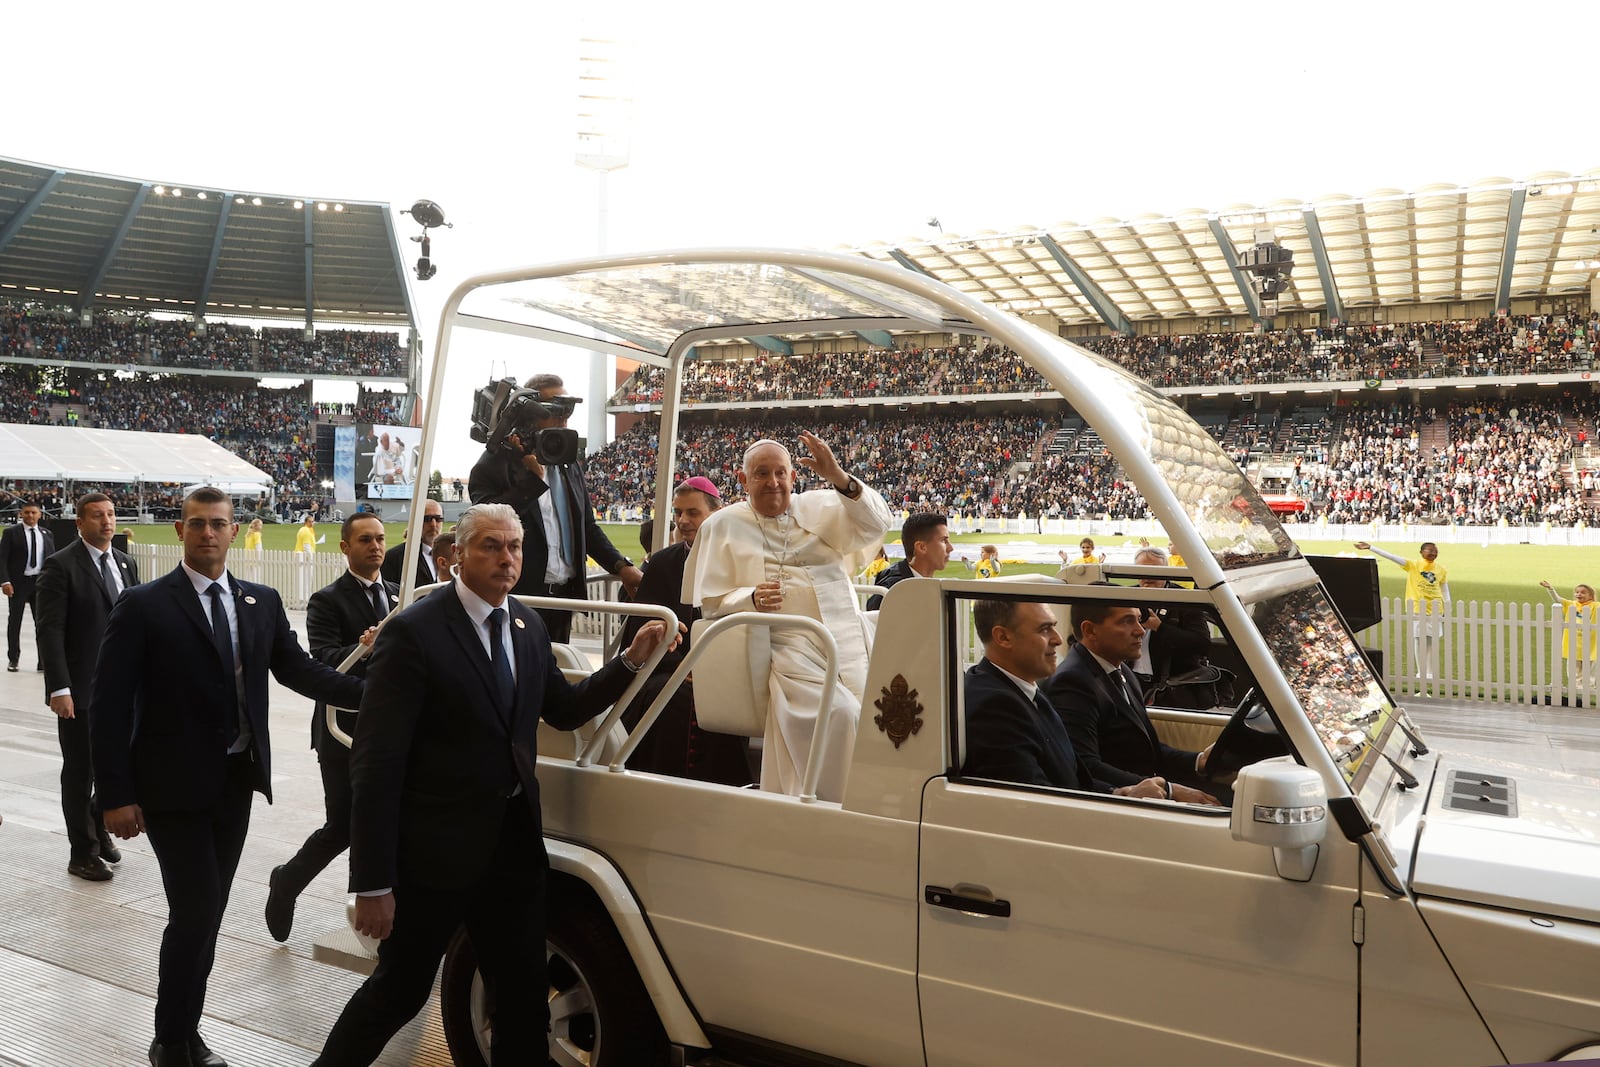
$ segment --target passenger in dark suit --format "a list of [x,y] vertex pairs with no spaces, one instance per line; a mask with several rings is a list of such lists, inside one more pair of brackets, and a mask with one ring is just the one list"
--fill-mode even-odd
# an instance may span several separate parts
[[7,642],[7,669],[11,672],[18,672],[20,656],[20,635],[24,611],[32,607],[37,635],[38,613],[34,601],[36,584],[46,559],[55,552],[53,534],[38,524],[43,513],[38,505],[23,503],[20,508],[20,524],[6,529],[0,536],[0,590],[8,599]]
[[[878,575],[874,583],[886,589],[905,579],[917,577],[935,577],[948,563],[954,549],[948,537],[948,520],[945,515],[932,513],[915,513],[908,517],[902,527],[901,542],[905,552],[905,558],[893,564]],[[866,611],[876,611],[881,607],[882,595],[873,595],[866,603]]]
[[414,559],[415,578],[413,589],[436,583],[439,579],[434,568],[432,545],[443,527],[443,516],[442,505],[437,501],[429,500],[425,503],[421,535],[422,547],[413,553],[405,541],[388,550],[381,563],[381,575],[384,580],[398,587],[403,584],[403,562],[408,558]]
[[276,592],[269,587],[240,581],[226,572],[226,553],[238,530],[228,496],[212,486],[187,495],[177,530],[183,546],[183,563],[166,577],[126,590],[112,611],[96,668],[96,685],[90,720],[94,767],[107,830],[127,840],[147,830],[162,874],[170,914],[162,940],[151,1061],[157,1067],[226,1067],[206,1046],[197,1033],[219,928],[248,827],[253,791],[271,798],[271,751],[268,733],[268,671],[294,691],[343,706],[359,706],[362,682],[312,660],[296,641]]
[[561,729],[572,729],[596,716],[621,695],[640,665],[667,635],[661,622],[645,624],[624,654],[575,686],[566,683],[550,652],[550,642],[538,615],[507,597],[519,577],[522,530],[514,510],[506,505],[478,505],[465,512],[458,527],[458,580],[409,607],[386,625],[375,644],[352,755],[353,816],[351,862],[358,931],[381,940],[377,969],[346,1006],[315,1063],[327,1067],[369,1065],[427,1000],[443,952],[464,921],[484,977],[493,1026],[491,1063],[543,1064],[547,1029],[544,916],[547,863],[542,840],[536,760],[540,717]]
[[1141,687],[1128,664],[1138,658],[1144,633],[1140,608],[1108,599],[1075,601],[1071,617],[1079,642],[1067,654],[1061,667],[1044,686],[1046,696],[1061,717],[1073,744],[1097,779],[1118,786],[1151,780],[1165,780],[1173,800],[1216,805],[1217,797],[1206,790],[1203,776],[1208,750],[1196,754],[1162,744],[1145,709]]
[[[696,723],[693,683],[686,680],[669,700],[628,761],[629,768],[743,787],[753,782],[746,738],[701,730]],[[687,627],[700,617],[699,609],[681,601],[686,560],[701,523],[721,505],[720,493],[709,479],[696,476],[687,480],[676,489],[672,501],[676,542],[650,555],[644,564],[642,580],[634,596],[634,602],[668,607]],[[623,717],[623,723],[631,731],[690,649],[687,636],[676,650],[664,658]],[[646,620],[634,615],[624,624],[621,641],[630,642]]]
[[[620,578],[629,596],[635,595],[642,577],[641,571],[612,545],[594,517],[581,462],[557,466],[548,471],[535,454],[522,455],[526,443],[513,433],[507,439],[508,450],[485,450],[471,470],[468,491],[473,504],[492,502],[511,504],[525,528],[524,566],[515,594],[586,599],[586,559],[591,556],[608,572]],[[540,609],[552,641],[564,643],[570,639],[571,612]],[[531,377],[525,385],[547,399],[567,396],[561,377],[546,374]],[[537,420],[537,429],[564,428],[568,420],[564,413]],[[560,488],[560,494],[549,493],[552,483]],[[551,530],[557,535],[552,549]]]
[[90,881],[108,881],[114,876],[107,864],[120,862],[121,854],[103,827],[99,802],[94,792],[89,720],[94,691],[96,662],[112,606],[124,590],[139,583],[134,561],[110,545],[116,530],[115,506],[109,497],[96,491],[78,498],[75,510],[79,538],[45,561],[35,592],[40,656],[45,669],[46,701],[55,714],[63,761],[61,777],[62,803],[70,849],[68,872]]
[[[305,618],[311,655],[331,667],[337,667],[360,646],[371,646],[379,622],[398,604],[397,587],[381,578],[379,569],[385,556],[385,527],[379,516],[358,512],[343,521],[340,548],[350,566],[346,573],[310,597]],[[264,916],[270,933],[279,943],[287,940],[292,929],[295,901],[312,879],[349,846],[350,817],[349,749],[327,730],[326,719],[327,704],[319,701],[314,708],[311,726],[312,747],[316,750],[324,789],[326,822],[310,835],[293,858],[272,870]],[[353,735],[356,716],[339,712],[339,729]],[[363,678],[368,661],[363,658],[349,673]]]
[[1038,688],[1038,683],[1051,675],[1061,641],[1054,614],[1043,604],[990,600],[976,602],[972,618],[984,650],[984,658],[965,673],[965,746],[962,773],[967,777],[1140,797],[1165,797],[1165,783],[1158,780],[1113,787],[1096,779],[1076,751],[1062,723]]

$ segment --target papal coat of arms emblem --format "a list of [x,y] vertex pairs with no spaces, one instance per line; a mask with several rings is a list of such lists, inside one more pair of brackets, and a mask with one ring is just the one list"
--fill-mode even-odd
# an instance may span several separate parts
[[903,675],[896,674],[889,686],[882,689],[882,697],[873,704],[882,713],[874,717],[874,722],[889,738],[898,749],[911,735],[921,731],[923,707],[917,702],[918,692],[910,689]]

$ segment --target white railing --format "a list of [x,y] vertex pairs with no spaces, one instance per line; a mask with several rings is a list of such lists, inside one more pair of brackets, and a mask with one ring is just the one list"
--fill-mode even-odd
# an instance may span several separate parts
[[[331,552],[308,554],[282,550],[245,550],[235,546],[229,551],[227,563],[230,572],[242,580],[270,586],[280,594],[287,610],[304,609],[311,594],[338,579],[348,568],[343,554]],[[177,567],[182,557],[182,545],[158,545],[135,542],[129,548],[145,581],[162,576]],[[574,615],[572,630],[574,637],[590,637],[599,641],[607,658],[615,653],[622,623],[616,616],[587,614]],[[592,600],[616,600],[621,586],[619,579],[603,574],[591,574],[588,581],[588,598]]]
[[1553,603],[1513,603],[1455,600],[1441,611],[1425,614],[1417,604],[1385,598],[1381,623],[1357,635],[1363,646],[1382,651],[1384,680],[1396,695],[1427,696],[1466,702],[1530,704],[1548,702],[1585,706],[1600,695],[1595,679],[1600,626],[1581,621],[1567,623],[1561,606]]
[[[311,594],[337,579],[347,568],[345,557],[338,553],[300,553],[282,550],[245,550],[236,546],[229,551],[227,562],[229,571],[239,579],[269,586],[278,591],[288,609],[303,609]],[[162,576],[177,567],[182,557],[182,545],[159,545],[136,542],[128,548],[138,565],[141,576],[147,581]]]

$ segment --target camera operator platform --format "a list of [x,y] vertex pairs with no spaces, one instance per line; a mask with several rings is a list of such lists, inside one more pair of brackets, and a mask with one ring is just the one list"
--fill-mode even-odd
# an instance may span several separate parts
[[[619,577],[630,596],[637,590],[642,574],[632,561],[618,552],[595,521],[578,452],[578,435],[565,426],[579,399],[567,395],[561,377],[536,374],[518,391],[513,381],[502,381],[481,392],[474,413],[473,438],[487,444],[483,455],[474,463],[467,492],[473,504],[496,502],[514,506],[524,526],[523,568],[512,594],[586,599],[586,559],[591,556],[609,573]],[[565,643],[570,639],[571,612],[540,610],[553,642]]]

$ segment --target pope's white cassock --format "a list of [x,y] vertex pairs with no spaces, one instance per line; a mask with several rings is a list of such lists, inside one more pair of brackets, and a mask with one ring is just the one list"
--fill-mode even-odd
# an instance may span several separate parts
[[[781,576],[784,612],[820,620],[837,642],[839,676],[831,719],[822,749],[817,797],[841,801],[854,744],[868,665],[868,638],[851,579],[881,543],[893,519],[878,493],[863,483],[860,496],[852,501],[830,487],[792,495],[787,513],[774,519],[760,516],[744,501],[715,511],[700,527],[686,564],[683,601],[700,606],[707,620],[754,609],[754,586]],[[811,636],[803,631],[748,628],[752,669],[765,661],[770,634],[768,702],[760,785],[764,790],[800,794],[821,704],[826,658]]]

